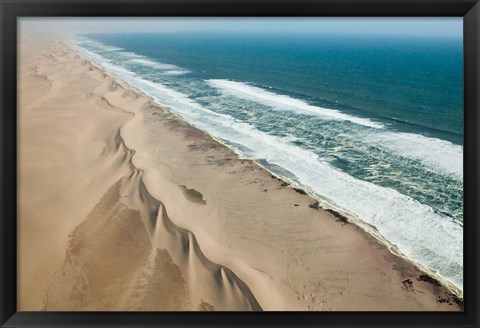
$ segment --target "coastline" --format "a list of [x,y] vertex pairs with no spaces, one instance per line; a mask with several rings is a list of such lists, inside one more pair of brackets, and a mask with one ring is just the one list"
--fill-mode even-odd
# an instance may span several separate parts
[[[120,193],[126,206],[140,212],[152,250],[164,249],[183,276],[186,293],[196,303],[188,305],[187,309],[198,309],[205,294],[217,299],[213,307],[228,299],[226,308],[243,304],[244,308],[274,310],[460,310],[450,291],[433,280],[423,277],[422,271],[407,261],[393,254],[373,236],[354,224],[349,224],[334,214],[314,206],[316,199],[289,186],[255,162],[239,158],[233,151],[172,113],[155,105],[152,100],[128,87],[128,83],[111,77],[101,68],[73,53],[65,50],[55,58],[77,69],[77,78],[90,78],[90,87],[85,81],[85,89],[92,89],[104,109],[124,112],[116,134],[107,138],[110,142],[102,153],[121,160],[122,169],[116,172],[123,180]],[[50,288],[47,296],[58,293],[57,299],[65,299],[65,292],[60,287]],[[201,290],[192,290],[200,282],[211,281]],[[145,257],[156,263],[157,254],[153,251]],[[182,240],[191,246],[186,250],[178,245]],[[138,263],[139,270],[134,275],[145,271],[144,263]],[[149,135],[138,131],[159,131],[158,135]],[[157,210],[155,219],[150,212],[152,203]],[[266,219],[265,214],[274,215],[276,220]],[[211,310],[211,299],[204,307]],[[56,73],[52,79],[59,78],[63,73]],[[43,309],[50,310],[48,301]],[[218,273],[222,278],[218,288]],[[115,184],[108,182],[104,186],[110,187]],[[341,235],[345,240],[335,241]]]
[[[261,161],[249,159],[245,157],[234,147],[197,126],[193,122],[189,122],[187,119],[163,106],[156,103],[154,98],[143,91],[133,86],[127,81],[119,77],[114,77],[127,88],[147,98],[154,104],[166,110],[173,116],[193,128],[201,131],[214,141],[227,148],[236,155],[238,159],[252,162],[262,169],[268,171],[272,177],[277,179],[300,194],[305,194],[312,198],[312,202],[309,207],[317,210],[321,210],[329,212],[338,220],[345,223],[353,223],[367,233],[372,236],[392,253],[413,265],[450,290],[456,297],[463,298],[463,291],[453,283],[432,269],[418,261],[402,253],[398,246],[387,239],[381,234],[375,226],[370,224],[332,204],[327,200],[318,195],[312,190],[284,176],[279,175],[277,172],[270,170],[268,166],[262,164]],[[68,47],[90,62],[95,67],[112,76],[116,75],[110,72],[92,59],[87,57],[70,47],[74,40],[68,40]]]

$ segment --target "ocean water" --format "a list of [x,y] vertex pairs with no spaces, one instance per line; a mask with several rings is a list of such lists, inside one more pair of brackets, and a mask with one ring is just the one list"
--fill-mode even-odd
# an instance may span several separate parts
[[76,36],[74,48],[132,86],[151,96],[156,101],[231,147],[241,156],[255,160],[278,175],[307,190],[325,205],[361,222],[396,246],[406,256],[431,269],[461,289],[463,285],[463,63],[462,40],[454,38],[400,37],[364,37],[273,34],[170,33],[166,34],[93,34]]

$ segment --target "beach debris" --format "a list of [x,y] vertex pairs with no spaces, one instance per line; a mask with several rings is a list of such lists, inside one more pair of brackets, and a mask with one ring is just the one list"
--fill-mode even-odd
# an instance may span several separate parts
[[444,297],[440,297],[440,295],[437,299],[437,302],[442,304],[446,303],[450,305],[453,305],[453,303],[457,304],[458,306],[463,307],[464,303],[463,300],[456,295],[452,293],[446,293],[446,296]]
[[331,209],[326,209],[326,211],[330,213],[335,217],[337,222],[341,222],[343,226],[344,225],[349,223],[349,222],[347,218],[339,213]]
[[307,195],[307,193],[303,190],[299,188],[293,188],[296,192],[303,195]]
[[295,207],[299,206],[299,204],[294,204]]
[[460,306],[463,306],[464,304],[463,299],[460,298],[456,295],[452,293],[449,294],[452,299],[453,302]]
[[436,279],[426,274],[421,274],[417,279],[418,281],[422,281],[427,282],[435,286],[439,287],[441,286],[440,282]]
[[309,207],[316,210],[320,209],[320,205],[318,201],[316,201],[314,202],[310,204],[309,203]]
[[411,279],[406,279],[402,281],[403,287],[403,289],[413,291],[413,283]]
[[437,300],[438,303],[448,303],[449,305],[453,305],[450,301],[449,299],[443,298],[442,297],[438,297]]

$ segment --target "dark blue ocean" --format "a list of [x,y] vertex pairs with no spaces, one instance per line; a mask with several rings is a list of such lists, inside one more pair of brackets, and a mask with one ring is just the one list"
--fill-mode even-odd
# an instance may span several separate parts
[[241,156],[254,159],[273,172],[304,188],[317,197],[325,206],[334,208],[364,223],[399,248],[401,252],[442,275],[461,288],[463,280],[463,47],[461,38],[442,37],[326,36],[294,34],[171,33],[167,34],[89,34],[75,37],[76,49],[134,87],[151,96],[159,103],[230,146]]

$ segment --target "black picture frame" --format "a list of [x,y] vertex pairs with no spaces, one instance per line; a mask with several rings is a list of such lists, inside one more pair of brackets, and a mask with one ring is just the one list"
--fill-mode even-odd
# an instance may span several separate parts
[[[29,0],[25,1],[0,0],[1,40],[0,50],[1,62],[1,96],[0,143],[1,150],[0,173],[0,207],[1,211],[0,232],[1,237],[0,250],[1,257],[0,284],[0,327],[161,327],[200,326],[237,327],[246,326],[264,326],[373,327],[479,327],[479,298],[478,269],[480,244],[479,239],[479,199],[480,81],[479,67],[480,55],[480,5],[477,0],[302,0],[243,0],[119,0],[81,1]],[[17,143],[16,133],[17,21],[18,17],[43,17],[63,16],[248,16],[463,16],[464,20],[464,249],[464,283],[464,312],[263,312],[82,312],[16,312],[16,254],[17,172],[16,165]]]

